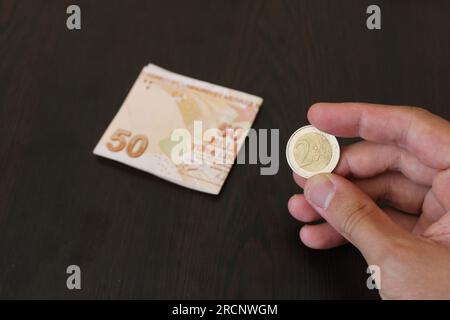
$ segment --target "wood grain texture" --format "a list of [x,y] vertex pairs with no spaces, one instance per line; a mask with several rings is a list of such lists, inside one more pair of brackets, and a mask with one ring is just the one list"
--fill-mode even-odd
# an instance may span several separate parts
[[[82,10],[82,31],[67,31],[65,9],[72,1],[1,1],[0,8],[0,298],[289,298],[377,298],[377,294],[366,289],[365,261],[351,245],[328,251],[312,251],[298,242],[298,225],[287,212],[287,199],[298,190],[292,179],[288,165],[282,155],[279,174],[261,177],[257,165],[238,165],[233,168],[221,194],[216,197],[181,188],[150,175],[92,155],[92,150],[124,99],[142,67],[149,62],[193,77],[262,96],[266,100],[255,123],[255,128],[280,128],[281,155],[290,133],[306,123],[306,110],[315,101],[361,101],[422,106],[446,118],[450,118],[450,40],[450,1],[376,1],[382,8],[382,30],[372,32],[365,28],[367,1],[265,1],[261,0],[147,1],[76,1]],[[65,289],[66,267],[71,264],[81,265],[83,290],[74,292]]]

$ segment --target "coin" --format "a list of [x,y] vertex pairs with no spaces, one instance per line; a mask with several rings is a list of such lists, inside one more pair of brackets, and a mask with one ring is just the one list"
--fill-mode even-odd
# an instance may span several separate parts
[[331,173],[335,168],[339,160],[340,154],[339,144],[335,136],[323,132],[311,125],[308,125],[301,128],[294,132],[287,143],[286,152],[287,160],[292,170],[299,175],[305,178],[308,178],[316,174],[323,173]]

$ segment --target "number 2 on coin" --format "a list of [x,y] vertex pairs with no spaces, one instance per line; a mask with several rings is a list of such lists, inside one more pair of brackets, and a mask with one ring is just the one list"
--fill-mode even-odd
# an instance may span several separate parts
[[[133,136],[132,132],[119,128],[111,135],[110,140],[117,143],[108,142],[106,145],[109,150],[113,152],[119,152],[126,148],[127,155],[133,158],[138,158],[144,153],[148,146],[148,140],[146,136],[142,135],[137,135]],[[131,139],[128,143],[127,138],[131,138]]]

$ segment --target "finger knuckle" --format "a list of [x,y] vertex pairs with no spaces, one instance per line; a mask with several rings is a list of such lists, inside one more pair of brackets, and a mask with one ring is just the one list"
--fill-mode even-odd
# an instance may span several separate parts
[[429,111],[423,108],[413,106],[415,107],[404,107],[406,117],[405,118],[406,124],[399,137],[397,143],[401,146],[407,145],[411,137],[410,133],[413,132],[418,123],[421,123],[424,118],[428,118],[430,113]]
[[348,239],[353,239],[354,233],[364,220],[370,217],[374,212],[374,207],[371,203],[367,202],[359,202],[361,203],[356,203],[353,207],[349,209],[346,217],[343,223],[343,230],[344,236]]
[[426,109],[422,107],[412,106],[414,107],[411,107],[410,111],[413,118],[421,117],[425,115],[430,114],[430,112]]

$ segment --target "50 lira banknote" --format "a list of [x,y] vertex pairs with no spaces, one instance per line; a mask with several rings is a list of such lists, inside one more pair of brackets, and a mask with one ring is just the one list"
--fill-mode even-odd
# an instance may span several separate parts
[[233,164],[235,158],[262,104],[262,98],[241,92],[180,75],[151,64],[143,69],[120,109],[101,138],[94,150],[94,154],[123,163],[185,187],[212,194],[219,193]]

